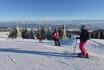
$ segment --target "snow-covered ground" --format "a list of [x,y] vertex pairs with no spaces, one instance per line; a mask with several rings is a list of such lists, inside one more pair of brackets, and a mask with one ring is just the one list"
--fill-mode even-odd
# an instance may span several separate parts
[[[75,44],[75,38],[73,37],[70,39],[66,39],[60,43],[62,43],[62,45],[61,47],[53,46],[55,42],[51,41],[44,40],[43,43],[38,43],[38,40],[34,40],[12,39],[4,38],[0,38],[0,69],[3,70],[104,70],[104,40],[92,40],[88,41],[87,45],[87,49],[90,55],[93,55],[97,57],[98,58],[86,59],[82,58],[74,57],[71,55],[73,52]],[[77,45],[76,52],[79,52],[78,46],[78,42]]]
[[9,32],[0,32],[0,38],[8,38]]

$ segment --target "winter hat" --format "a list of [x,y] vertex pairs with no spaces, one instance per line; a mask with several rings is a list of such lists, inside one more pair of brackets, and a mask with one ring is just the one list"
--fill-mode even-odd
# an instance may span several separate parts
[[81,29],[85,29],[85,25],[81,25],[80,29],[81,27]]
[[85,28],[85,25],[81,25],[81,27]]

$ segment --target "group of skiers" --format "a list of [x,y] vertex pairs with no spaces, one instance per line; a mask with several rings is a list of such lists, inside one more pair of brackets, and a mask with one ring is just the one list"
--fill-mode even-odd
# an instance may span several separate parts
[[[86,44],[88,39],[89,41],[89,33],[87,29],[86,29],[84,25],[83,24],[80,28],[80,32],[81,30],[80,35],[79,37],[76,37],[76,41],[78,39],[80,40],[79,47],[80,50],[82,52],[77,54],[79,55],[77,56],[82,57],[89,58],[89,56],[86,50]],[[55,29],[52,35],[53,35],[53,39],[55,43],[55,46],[61,46],[59,39],[59,34],[57,30]]]
[[[86,50],[86,45],[87,41],[89,38],[89,33],[87,29],[86,29],[84,25],[83,24],[80,28],[80,36],[75,38],[77,39],[75,40],[79,39],[80,41],[79,46],[79,50],[80,48],[81,53],[78,53],[78,56],[82,57],[89,58],[89,56]],[[55,46],[61,46],[59,37],[59,33],[57,29],[56,28],[52,34],[52,38],[55,43]],[[42,40],[41,36],[40,35],[42,34],[38,35],[39,37],[39,41],[42,42],[41,40]]]

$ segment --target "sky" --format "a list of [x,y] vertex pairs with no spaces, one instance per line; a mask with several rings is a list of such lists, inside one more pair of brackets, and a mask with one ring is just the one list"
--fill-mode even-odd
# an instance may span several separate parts
[[46,19],[51,20],[67,20],[82,19],[104,19],[104,0],[0,0],[0,21],[18,20],[42,20]]

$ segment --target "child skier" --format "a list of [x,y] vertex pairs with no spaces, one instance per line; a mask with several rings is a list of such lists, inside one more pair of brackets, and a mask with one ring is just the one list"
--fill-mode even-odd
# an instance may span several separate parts
[[75,38],[77,39],[81,39],[80,40],[79,48],[80,50],[82,52],[77,55],[81,57],[89,58],[88,53],[86,51],[86,45],[87,41],[89,38],[89,33],[87,29],[86,30],[84,25],[82,25],[80,29],[81,29],[80,37]]

